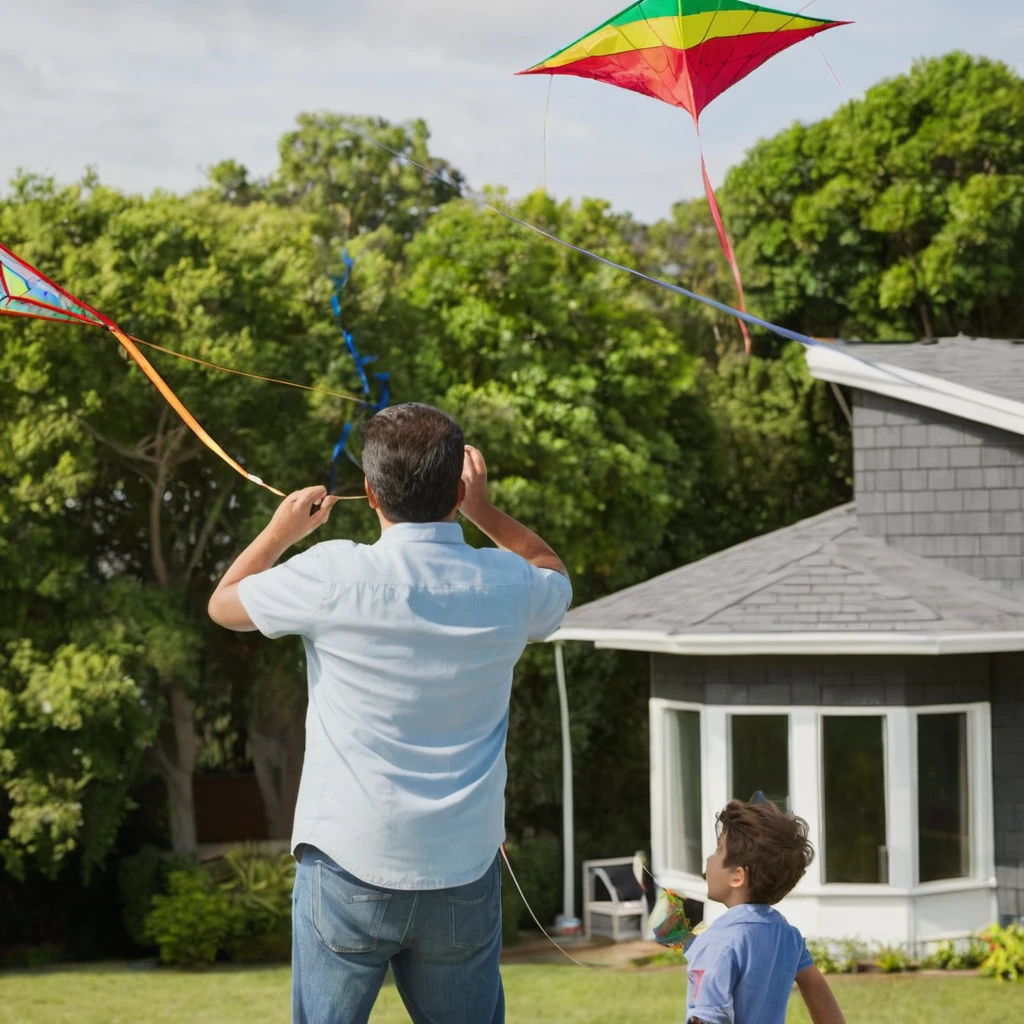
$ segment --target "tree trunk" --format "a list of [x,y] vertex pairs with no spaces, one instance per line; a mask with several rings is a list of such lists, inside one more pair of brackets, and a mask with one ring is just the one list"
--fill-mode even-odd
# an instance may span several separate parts
[[169,692],[170,718],[161,733],[156,749],[159,770],[167,790],[172,851],[177,854],[196,855],[198,848],[192,781],[198,746],[195,725],[195,704],[187,696],[179,684],[175,684]]
[[270,839],[290,839],[292,831],[305,745],[305,724],[300,718],[271,733],[263,733],[255,722],[250,725],[250,739],[256,776],[263,801]]
[[924,340],[934,340],[934,331],[929,307],[926,302],[920,302],[920,311],[922,326],[924,333]]

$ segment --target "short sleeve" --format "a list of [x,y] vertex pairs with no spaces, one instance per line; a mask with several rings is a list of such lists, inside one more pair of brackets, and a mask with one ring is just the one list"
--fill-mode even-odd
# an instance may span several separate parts
[[320,556],[316,546],[266,571],[246,578],[239,583],[238,596],[245,610],[260,632],[269,638],[274,639],[288,635],[313,635],[323,599],[326,582]]
[[801,951],[796,973],[799,973],[809,967],[814,966],[814,961],[807,948],[806,941],[801,938],[800,945]]
[[719,951],[706,969],[688,968],[687,1020],[697,1020],[705,1024],[735,1024],[735,1013],[733,996],[740,974],[736,951],[730,947]]
[[539,642],[548,638],[560,625],[572,601],[572,588],[569,579],[559,571],[530,566],[530,617],[529,640],[533,642]]

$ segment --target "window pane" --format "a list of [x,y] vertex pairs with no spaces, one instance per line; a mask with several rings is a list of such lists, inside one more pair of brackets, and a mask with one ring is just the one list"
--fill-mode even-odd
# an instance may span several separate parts
[[826,716],[823,720],[823,780],[825,882],[882,883],[888,882],[884,750],[884,718],[879,716]]
[[967,749],[967,713],[947,714],[923,714],[918,716],[918,741],[919,879],[924,882],[942,879],[968,877],[970,873],[970,833]]
[[731,798],[747,801],[758,790],[785,811],[789,811],[789,774],[788,715],[731,715]]
[[701,781],[700,714],[694,710],[670,713],[667,748],[668,762],[666,775],[668,804],[666,811],[669,865],[676,870],[699,876],[703,875]]

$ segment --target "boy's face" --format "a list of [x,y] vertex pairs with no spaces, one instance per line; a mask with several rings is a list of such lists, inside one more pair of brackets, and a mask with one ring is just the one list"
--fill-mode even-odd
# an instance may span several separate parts
[[708,895],[710,900],[730,906],[743,902],[746,886],[746,870],[742,867],[728,867],[725,863],[727,856],[727,833],[723,830],[718,839],[716,849],[706,860],[706,876]]

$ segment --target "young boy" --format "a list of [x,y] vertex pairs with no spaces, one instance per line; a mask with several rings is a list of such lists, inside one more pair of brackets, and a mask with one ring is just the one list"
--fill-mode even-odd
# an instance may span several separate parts
[[797,983],[814,1024],[845,1024],[845,1019],[826,981],[814,966],[801,933],[771,906],[791,892],[815,856],[806,822],[792,814],[786,814],[758,794],[752,804],[733,800],[718,815],[718,844],[706,865],[708,899],[724,904],[728,911],[692,942],[686,954],[688,966],[687,1023],[692,1024],[784,1024],[793,982]]

